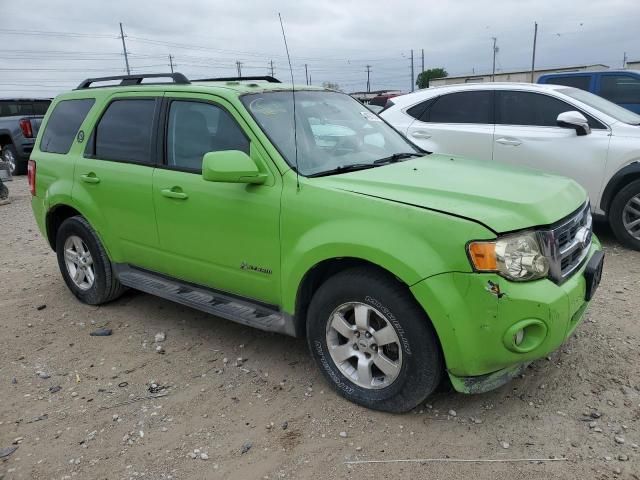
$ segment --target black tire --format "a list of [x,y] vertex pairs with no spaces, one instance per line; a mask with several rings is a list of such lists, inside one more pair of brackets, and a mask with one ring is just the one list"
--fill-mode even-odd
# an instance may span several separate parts
[[624,245],[629,248],[636,250],[640,250],[640,239],[635,237],[625,229],[623,217],[625,206],[634,197],[640,195],[640,179],[628,184],[617,193],[612,202],[608,213],[610,225],[617,239]]
[[2,152],[2,160],[8,163],[11,167],[10,171],[12,176],[21,175],[26,174],[27,170],[27,161],[20,160],[18,156],[15,148],[12,144],[8,144],[3,147]]
[[[118,280],[113,271],[112,265],[98,237],[87,221],[82,216],[74,216],[65,220],[58,230],[56,237],[56,251],[59,267],[65,282],[70,290],[81,302],[92,305],[99,305],[113,300],[120,296],[125,290]],[[71,277],[66,265],[64,247],[66,240],[73,235],[79,237],[88,249],[93,260],[93,268],[95,279],[92,286],[85,290],[78,287]]]
[[9,192],[8,187],[5,185],[4,184],[2,180],[0,178],[0,200],[4,200],[8,198]]
[[[358,267],[337,274],[325,282],[315,294],[309,307],[307,322],[307,341],[313,357],[323,374],[334,389],[347,399],[368,408],[390,412],[405,412],[416,407],[436,389],[441,380],[443,372],[443,362],[439,341],[428,317],[416,302],[408,289],[392,277],[372,268]],[[382,388],[363,388],[345,376],[332,359],[327,342],[327,325],[334,310],[349,302],[361,303],[385,314],[395,331],[402,349],[401,365],[397,376],[391,384]]]

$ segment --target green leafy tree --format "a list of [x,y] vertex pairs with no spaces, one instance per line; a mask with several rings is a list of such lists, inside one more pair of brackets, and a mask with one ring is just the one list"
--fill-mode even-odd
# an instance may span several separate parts
[[431,79],[447,77],[448,75],[447,71],[442,68],[433,68],[424,71],[419,74],[416,81],[416,85],[420,88],[425,88],[429,87],[429,83]]
[[326,81],[322,83],[322,85],[323,87],[329,89],[339,91],[341,90],[340,87],[338,83],[330,82],[326,82]]

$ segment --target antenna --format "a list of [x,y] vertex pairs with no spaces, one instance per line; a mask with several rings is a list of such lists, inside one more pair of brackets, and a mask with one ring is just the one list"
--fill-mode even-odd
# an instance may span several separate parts
[[290,58],[285,32],[281,15],[282,14],[278,13],[279,18],[283,36],[290,71],[292,86],[293,108],[293,124],[294,136],[295,158],[296,182],[297,190],[300,190],[299,178],[298,157],[296,117],[296,111],[295,92],[293,71]]

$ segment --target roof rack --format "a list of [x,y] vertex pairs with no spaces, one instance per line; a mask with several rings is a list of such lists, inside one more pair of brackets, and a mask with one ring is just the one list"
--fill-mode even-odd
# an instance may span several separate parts
[[153,74],[139,74],[90,78],[85,80],[79,84],[75,90],[91,88],[98,88],[96,87],[91,87],[92,84],[98,82],[121,80],[119,86],[138,85],[142,83],[143,79],[150,78],[171,78],[174,84],[189,84],[190,82],[187,77],[180,73],[157,73]]
[[266,81],[270,83],[281,83],[279,80],[272,76],[247,76],[243,77],[228,77],[208,78],[198,79],[192,81],[260,81],[258,80]]

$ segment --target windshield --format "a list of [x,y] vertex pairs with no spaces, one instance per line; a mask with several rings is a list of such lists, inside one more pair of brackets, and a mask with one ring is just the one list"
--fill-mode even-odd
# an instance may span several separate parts
[[570,87],[566,88],[558,89],[558,91],[568,96],[585,104],[602,112],[619,121],[634,125],[640,125],[640,116],[620,106],[601,97],[586,91]]
[[[318,91],[295,91],[298,161],[299,173],[306,176],[320,174],[338,169],[335,174],[355,167],[370,168],[384,163],[374,161],[389,158],[396,154],[420,154],[418,149],[363,105],[348,95],[336,92]],[[242,100],[246,107],[291,167],[295,167],[295,149],[293,125],[293,93],[280,91],[243,95]]]

